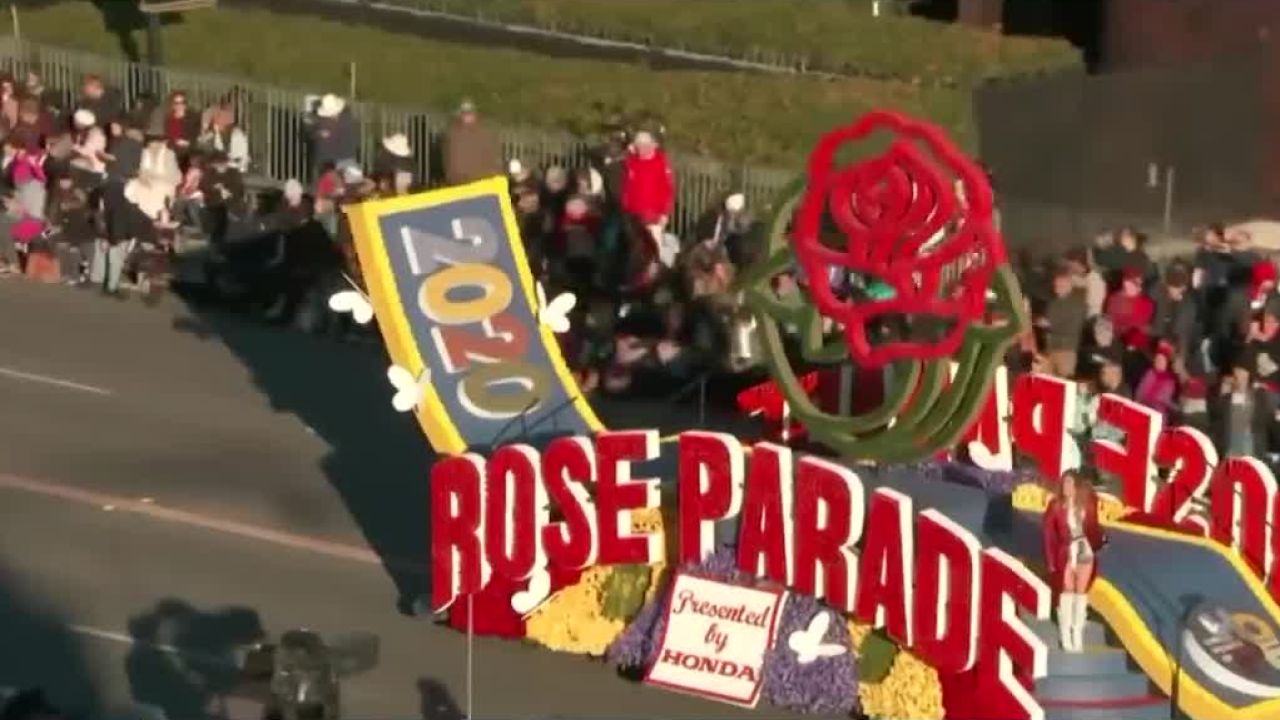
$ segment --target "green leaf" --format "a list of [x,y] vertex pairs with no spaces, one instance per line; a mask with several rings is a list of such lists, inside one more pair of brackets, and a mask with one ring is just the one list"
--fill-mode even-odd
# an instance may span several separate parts
[[603,597],[603,614],[607,619],[628,621],[637,614],[644,603],[645,595],[650,583],[651,568],[646,565],[625,565],[615,567],[605,582],[602,593]]
[[899,646],[880,630],[874,630],[865,637],[858,650],[858,677],[860,682],[869,683],[880,683],[887,677],[898,654]]

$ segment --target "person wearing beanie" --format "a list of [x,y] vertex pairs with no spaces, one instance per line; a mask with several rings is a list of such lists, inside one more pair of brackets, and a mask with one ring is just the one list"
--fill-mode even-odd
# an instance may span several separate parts
[[479,117],[475,103],[468,99],[460,104],[456,117],[445,134],[443,154],[445,178],[448,185],[459,185],[503,174],[501,143],[490,127]]

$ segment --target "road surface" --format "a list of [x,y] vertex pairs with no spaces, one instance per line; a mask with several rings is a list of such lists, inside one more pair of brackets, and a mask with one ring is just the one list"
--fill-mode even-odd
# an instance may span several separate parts
[[[380,641],[379,664],[343,684],[346,718],[457,718],[466,702],[465,637],[399,611],[397,605],[423,591],[419,567],[426,556],[426,481],[430,455],[413,421],[392,412],[379,351],[312,338],[188,306],[172,297],[155,309],[86,292],[9,280],[0,283],[0,508],[0,686],[42,683],[68,708],[112,710],[138,701],[157,705],[186,720],[226,683],[224,665],[232,647],[300,625],[331,635],[364,634]],[[631,684],[600,663],[509,642],[481,640],[474,645],[474,716],[482,718],[727,718],[748,716],[749,712]]]

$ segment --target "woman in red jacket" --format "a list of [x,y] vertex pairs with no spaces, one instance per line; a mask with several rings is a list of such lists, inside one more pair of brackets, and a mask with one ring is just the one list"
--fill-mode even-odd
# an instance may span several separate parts
[[1105,541],[1098,519],[1096,494],[1087,478],[1079,470],[1067,470],[1061,477],[1059,490],[1045,512],[1043,524],[1043,548],[1051,586],[1059,593],[1058,619],[1062,648],[1069,652],[1083,652],[1083,632],[1088,606],[1087,594],[1096,576],[1096,556]]
[[666,228],[674,207],[675,193],[675,181],[674,174],[666,156],[651,133],[642,130],[636,134],[631,152],[625,158],[621,205],[624,211],[640,219],[643,224],[651,228],[656,228],[655,237]]

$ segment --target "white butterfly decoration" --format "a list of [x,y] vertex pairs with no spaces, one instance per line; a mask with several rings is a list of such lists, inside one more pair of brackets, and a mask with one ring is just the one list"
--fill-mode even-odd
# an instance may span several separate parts
[[395,390],[392,400],[392,407],[398,412],[408,412],[418,406],[422,399],[425,386],[430,382],[430,373],[425,368],[419,377],[414,377],[411,372],[400,366],[392,364],[387,371],[387,378]]
[[548,303],[544,287],[539,281],[536,286],[538,305],[538,317],[541,323],[549,328],[556,334],[567,332],[570,328],[568,313],[576,306],[577,298],[573,293],[563,293],[555,297]]
[[357,290],[350,289],[337,292],[330,296],[328,303],[331,310],[341,313],[350,313],[354,321],[361,325],[367,324],[373,317],[374,313],[372,305],[364,295]]
[[839,656],[849,651],[843,645],[824,643],[823,640],[830,626],[831,620],[830,613],[823,611],[815,615],[811,620],[807,628],[793,632],[788,638],[788,647],[796,653],[799,664],[806,665],[814,662],[820,658],[827,658]]
[[545,568],[536,568],[530,578],[528,589],[513,593],[510,603],[513,610],[522,616],[534,611],[550,594],[550,576]]

